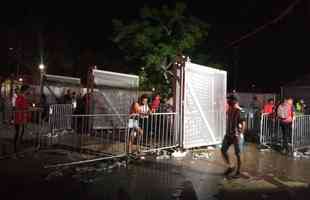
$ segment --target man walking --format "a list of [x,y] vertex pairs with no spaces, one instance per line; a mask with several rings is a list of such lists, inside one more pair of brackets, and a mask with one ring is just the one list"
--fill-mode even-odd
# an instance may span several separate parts
[[244,125],[243,121],[241,117],[241,111],[239,107],[238,106],[236,97],[232,96],[228,98],[228,100],[227,121],[227,129],[226,134],[223,140],[221,152],[224,159],[224,160],[228,166],[228,168],[224,174],[224,175],[228,176],[230,174],[235,171],[235,167],[231,164],[228,154],[228,150],[231,145],[234,145],[235,154],[237,159],[237,168],[236,173],[234,177],[238,178],[240,175],[241,161],[240,152],[241,154],[240,145],[241,139],[242,141],[241,134],[243,133]]
[[286,98],[283,103],[279,105],[277,112],[277,115],[280,121],[280,124],[282,132],[282,153],[284,154],[288,154],[289,152],[288,144],[289,142],[289,138],[291,137],[292,131],[292,123],[294,118],[294,114],[293,99],[289,97],[290,98]]

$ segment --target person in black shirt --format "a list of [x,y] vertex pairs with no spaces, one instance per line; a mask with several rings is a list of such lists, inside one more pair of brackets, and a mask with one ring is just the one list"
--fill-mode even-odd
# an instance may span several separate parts
[[64,96],[64,104],[72,104],[72,100],[71,91],[72,90],[68,89],[66,94]]
[[234,176],[238,177],[240,174],[241,161],[240,154],[241,153],[240,146],[240,138],[242,132],[243,134],[243,121],[244,121],[241,116],[241,112],[237,105],[237,100],[234,96],[230,96],[228,100],[228,104],[229,106],[227,112],[227,129],[225,137],[224,137],[221,150],[224,160],[228,166],[228,168],[224,174],[224,175],[228,175],[235,171],[235,167],[231,164],[228,154],[228,150],[231,145],[234,145],[235,154],[237,159],[237,168],[236,175]]

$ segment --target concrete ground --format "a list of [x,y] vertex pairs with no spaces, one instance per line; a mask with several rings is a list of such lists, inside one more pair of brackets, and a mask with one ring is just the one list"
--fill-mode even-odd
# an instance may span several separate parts
[[[203,199],[278,199],[309,199],[310,191],[308,184],[310,183],[310,159],[295,159],[282,155],[277,152],[269,151],[262,152],[258,150],[255,144],[247,144],[243,158],[242,178],[236,179],[227,179],[222,174],[226,168],[221,158],[219,150],[195,150],[182,159],[167,159],[161,156],[156,160],[152,155],[144,160],[133,161],[127,165],[123,162],[103,162],[92,165],[76,166],[68,168],[50,169],[44,168],[47,164],[62,160],[66,162],[78,159],[79,155],[62,151],[45,151],[25,153],[23,158],[0,160],[0,194],[7,199],[120,199],[184,199],[188,200]],[[233,150],[230,155],[233,159]]]

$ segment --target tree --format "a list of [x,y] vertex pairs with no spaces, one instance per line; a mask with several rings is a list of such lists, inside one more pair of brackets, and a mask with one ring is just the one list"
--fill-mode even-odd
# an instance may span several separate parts
[[175,60],[177,54],[180,53],[185,54],[203,42],[207,38],[209,25],[202,21],[186,13],[186,5],[183,3],[176,3],[174,7],[163,6],[159,8],[144,7],[141,11],[139,19],[126,23],[120,20],[113,20],[114,31],[113,40],[126,55],[126,59],[140,66],[137,70],[140,75],[143,74],[144,79],[141,83],[142,89],[148,89],[156,88],[157,91],[167,95],[171,92],[170,88],[171,78],[171,73],[169,70]]

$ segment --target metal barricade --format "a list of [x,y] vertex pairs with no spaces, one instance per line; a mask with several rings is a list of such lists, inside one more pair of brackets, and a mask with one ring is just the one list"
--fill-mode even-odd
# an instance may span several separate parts
[[73,105],[71,104],[54,104],[49,106],[49,124],[51,131],[52,134],[55,134],[56,132],[60,132],[68,130],[72,130],[72,120],[71,116],[73,113]]
[[282,138],[282,133],[280,128],[279,121],[274,114],[263,114],[261,115],[260,130],[260,144],[269,147],[281,144]]
[[[146,116],[139,116],[138,120],[138,129],[141,129],[142,133],[141,139],[137,143],[138,151],[145,152],[150,152],[159,150],[168,149],[174,148],[179,146],[180,142],[179,132],[177,130],[178,122],[176,113],[156,113]],[[129,127],[129,137],[137,135],[138,130],[133,130],[135,129]]]
[[143,115],[113,114],[79,115],[71,115],[72,123],[72,131],[60,134],[56,137],[49,137],[50,143],[55,148],[62,148],[72,151],[79,152],[82,159],[69,163],[61,163],[54,166],[70,165],[86,163],[125,156],[131,153],[135,154],[158,151],[159,150],[174,148],[179,146],[179,136],[176,128],[178,122],[176,113],[153,113],[155,114]]
[[292,152],[295,152],[301,149],[310,147],[310,115],[304,115],[302,116],[296,116],[293,122],[292,133],[291,141],[292,145]]
[[19,153],[30,150],[35,150],[42,146],[41,139],[45,129],[44,128],[45,126],[42,120],[42,110],[38,108],[31,108],[27,110],[17,110],[7,113],[10,117],[10,123],[2,123],[1,126],[0,137],[1,151],[0,156],[6,156],[10,155],[15,152],[14,146],[15,140],[15,136],[18,135],[17,140],[17,153]]

